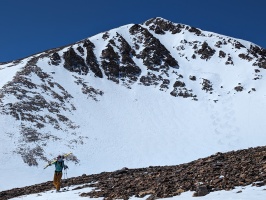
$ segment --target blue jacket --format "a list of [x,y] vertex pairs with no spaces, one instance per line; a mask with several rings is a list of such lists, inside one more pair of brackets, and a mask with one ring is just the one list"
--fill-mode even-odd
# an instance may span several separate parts
[[59,160],[54,163],[55,167],[55,171],[58,172],[63,172],[61,171],[67,167],[66,165],[65,165],[63,160],[61,159]]

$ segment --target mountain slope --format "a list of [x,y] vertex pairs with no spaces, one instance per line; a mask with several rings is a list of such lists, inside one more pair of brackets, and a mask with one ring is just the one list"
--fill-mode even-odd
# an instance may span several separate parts
[[[73,151],[74,156],[70,165],[73,170],[72,175],[114,170],[124,167],[142,167],[152,165],[171,165],[187,162],[220,151],[225,151],[264,145],[265,138],[263,117],[266,110],[265,99],[265,84],[266,50],[252,43],[205,31],[185,25],[173,23],[161,18],[155,18],[140,24],[131,24],[108,31],[80,41],[72,45],[54,49],[19,60],[0,65],[1,86],[0,95],[2,133],[0,137],[2,143],[0,149],[1,170],[18,174],[23,179],[0,187],[7,188],[49,180],[51,171],[41,171],[42,167],[48,159],[60,153]],[[16,172],[19,164],[20,170]]]
[[[246,186],[250,186],[265,187],[265,173],[266,169],[265,165],[266,155],[265,157],[266,146],[262,147],[252,148],[224,153],[219,152],[214,155],[187,163],[179,165],[169,166],[156,166],[144,168],[131,169],[125,168],[111,172],[103,172],[99,174],[88,175],[84,174],[82,176],[66,179],[62,183],[64,189],[71,188],[67,193],[75,192],[76,196],[95,198],[114,199],[129,199],[135,197],[149,199],[157,199],[178,196],[183,193],[189,191],[194,192],[193,196],[205,196],[211,192],[214,193],[221,190],[229,191],[234,189],[240,185],[244,191]],[[52,181],[21,188],[15,188],[11,190],[0,192],[0,196],[2,200],[18,197],[24,195],[35,194],[47,191],[47,193],[42,195],[38,194],[37,197],[43,196],[49,199],[49,193],[52,193],[51,189]],[[241,199],[240,194],[234,197]],[[209,199],[217,199],[211,197]]]

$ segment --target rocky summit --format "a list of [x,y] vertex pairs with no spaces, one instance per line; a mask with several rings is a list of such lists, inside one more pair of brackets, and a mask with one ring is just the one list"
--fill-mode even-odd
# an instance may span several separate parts
[[[69,160],[71,167],[76,169],[72,175],[87,174],[97,174],[103,171],[114,171],[125,166],[129,168],[118,175],[114,172],[95,176],[86,176],[82,178],[105,177],[99,183],[110,180],[107,176],[113,177],[109,182],[120,185],[120,181],[125,186],[134,182],[134,188],[128,185],[124,192],[117,192],[118,197],[149,194],[160,197],[169,196],[180,191],[195,190],[195,184],[202,182],[209,186],[205,188],[208,192],[221,186],[229,189],[241,182],[250,184],[257,180],[262,181],[261,175],[252,176],[243,172],[250,169],[231,165],[230,172],[236,167],[242,168],[243,173],[236,175],[243,177],[236,180],[226,179],[233,176],[220,172],[227,166],[226,162],[239,163],[243,162],[234,157],[238,162],[234,162],[230,157],[222,158],[215,155],[218,160],[214,162],[211,157],[205,160],[193,162],[188,165],[180,165],[173,167],[160,167],[142,168],[149,166],[175,165],[189,162],[219,152],[225,152],[259,146],[264,146],[266,139],[263,120],[266,109],[265,97],[266,73],[266,50],[254,43],[202,30],[191,26],[173,22],[157,17],[146,21],[141,24],[128,24],[84,39],[73,44],[49,50],[24,58],[5,63],[0,63],[0,121],[2,130],[0,137],[0,161],[4,170],[11,170],[17,174],[16,166],[20,164],[24,176],[20,179],[27,181],[27,185],[47,180],[49,170],[39,173],[47,161],[61,153],[73,152],[73,157]],[[108,182],[98,186],[102,191],[82,195],[93,196],[114,196],[108,190]],[[25,184],[17,180],[14,186],[5,185],[5,190]],[[249,164],[249,157],[242,163]],[[195,167],[195,170],[190,170],[188,166]],[[225,177],[219,179],[218,174]],[[150,184],[142,182],[149,180]]]

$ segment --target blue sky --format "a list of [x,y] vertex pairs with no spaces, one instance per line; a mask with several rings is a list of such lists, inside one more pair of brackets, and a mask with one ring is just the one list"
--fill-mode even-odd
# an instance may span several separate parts
[[7,0],[0,0],[0,62],[9,61],[29,56],[36,53],[49,49],[69,44],[107,30],[131,23],[141,23],[153,17],[162,17],[173,22],[185,24],[209,31],[219,33],[225,35],[250,41],[266,49],[266,19],[265,15],[266,1],[262,0],[188,0],[132,0],[134,1],[118,0],[113,1],[107,0],[99,0],[95,1],[85,0]]

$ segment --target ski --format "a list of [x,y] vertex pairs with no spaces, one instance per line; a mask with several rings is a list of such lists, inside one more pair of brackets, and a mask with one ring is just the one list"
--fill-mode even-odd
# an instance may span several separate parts
[[[52,159],[52,160],[48,162],[48,164],[44,166],[44,170],[45,169],[51,164],[54,164],[57,160],[57,158],[56,158]],[[65,158],[73,153],[71,152],[69,153],[68,153],[61,155]]]

